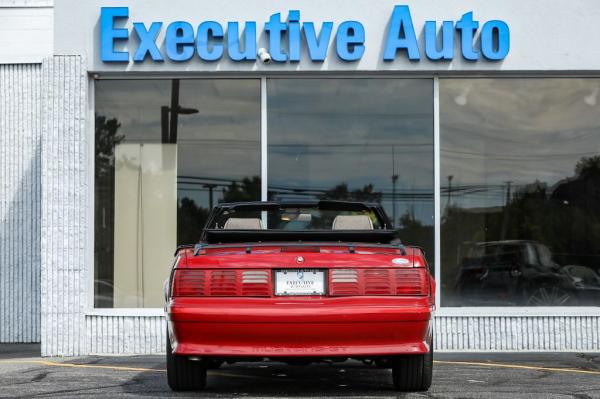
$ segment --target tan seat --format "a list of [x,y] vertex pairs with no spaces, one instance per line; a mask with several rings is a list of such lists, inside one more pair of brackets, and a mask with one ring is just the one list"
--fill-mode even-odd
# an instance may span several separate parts
[[226,220],[223,229],[234,230],[262,230],[263,228],[261,219],[257,218],[230,218]]
[[373,230],[373,225],[371,219],[366,215],[338,215],[334,220],[332,226],[332,230]]

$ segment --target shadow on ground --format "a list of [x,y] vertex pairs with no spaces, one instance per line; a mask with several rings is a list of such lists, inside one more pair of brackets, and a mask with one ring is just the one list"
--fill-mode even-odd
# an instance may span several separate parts
[[12,343],[4,343],[0,345],[0,359],[9,359],[26,358],[39,357],[41,354],[41,345],[37,343],[32,344]]
[[[200,392],[169,393],[175,397],[213,397],[254,396],[275,397],[314,396],[324,397],[333,396],[344,397],[364,394],[390,396],[398,395],[393,389],[390,370],[365,365],[357,360],[342,363],[330,364],[313,364],[305,366],[290,366],[279,362],[257,363],[238,363],[231,365],[225,365],[218,369],[209,371],[207,388]],[[141,396],[169,392],[166,373],[141,372],[130,379],[123,387],[124,392]],[[157,370],[164,370],[165,364],[152,367]]]

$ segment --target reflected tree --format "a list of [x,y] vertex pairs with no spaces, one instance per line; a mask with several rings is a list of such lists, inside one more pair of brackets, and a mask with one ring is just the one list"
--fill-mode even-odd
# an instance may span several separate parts
[[221,202],[255,201],[260,200],[261,199],[261,181],[259,176],[254,176],[250,178],[248,177],[243,178],[241,182],[232,181],[230,185],[223,190],[223,197]]
[[433,226],[429,226],[423,225],[423,223],[412,215],[408,210],[399,218],[399,225],[397,229],[399,237],[403,243],[410,245],[416,245],[421,247],[428,257],[432,264],[434,251],[432,238],[433,232]]
[[382,198],[382,193],[374,191],[374,188],[372,184],[368,184],[359,189],[349,190],[347,183],[341,183],[319,196],[319,199],[342,200],[360,201],[380,203]]
[[[442,283],[446,292],[451,292],[453,287],[449,286],[457,275],[461,259],[465,254],[461,253],[461,247],[470,242],[485,242],[503,240],[530,240],[543,244],[552,250],[554,261],[560,265],[582,265],[600,272],[600,191],[600,156],[582,157],[574,168],[574,176],[562,180],[551,186],[539,181],[519,186],[504,205],[482,209],[468,209],[455,205],[447,206],[441,226],[443,241],[442,255],[443,273]],[[502,225],[508,219],[508,224]]]
[[581,179],[587,179],[589,178],[596,179],[600,178],[600,155],[589,157],[584,157],[576,164],[575,171],[577,176]]
[[94,269],[95,287],[95,307],[112,307],[112,283],[114,275],[113,267],[114,259],[114,200],[115,166],[114,149],[116,145],[124,140],[124,135],[117,134],[121,125],[116,118],[108,118],[102,115],[95,115],[95,228],[94,246],[95,254],[95,265]]
[[[178,221],[177,225],[178,235],[177,239],[178,245],[196,243],[199,239],[204,226],[211,210],[209,206],[205,207],[197,203],[192,199],[187,197],[179,198],[178,205]],[[223,195],[220,202],[256,201],[260,199],[261,181],[259,176],[244,177],[241,181],[233,181],[227,185],[221,183],[215,184],[214,182],[208,183],[215,188],[220,186],[223,187]]]
[[205,225],[210,209],[200,206],[198,206],[194,200],[186,197],[179,199],[177,218],[177,239],[178,245],[196,243],[200,237],[202,229]]

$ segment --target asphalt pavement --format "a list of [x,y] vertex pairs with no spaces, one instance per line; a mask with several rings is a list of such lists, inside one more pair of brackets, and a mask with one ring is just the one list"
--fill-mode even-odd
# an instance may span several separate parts
[[374,368],[355,361],[333,364],[314,364],[306,366],[290,366],[279,363],[241,363],[225,366],[209,372],[207,389],[201,392],[179,394],[169,391],[166,380],[164,356],[49,358],[38,358],[39,346],[22,346],[10,349],[10,345],[0,345],[0,397],[20,398],[49,397],[72,397],[114,398],[131,397],[201,397],[210,398],[251,397],[267,398],[272,397],[415,398],[600,398],[600,354],[554,353],[477,354],[473,353],[435,355],[433,386],[428,392],[407,394],[395,392],[391,384],[391,371]]

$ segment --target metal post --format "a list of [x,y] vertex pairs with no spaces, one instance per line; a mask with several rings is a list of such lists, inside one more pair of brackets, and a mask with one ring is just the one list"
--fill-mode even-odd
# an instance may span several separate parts
[[434,262],[436,286],[436,307],[441,307],[441,217],[441,212],[440,214],[441,202],[440,171],[440,110],[439,87],[439,77],[436,75],[433,82],[434,112],[434,199],[434,223],[435,227],[434,236]]
[[395,149],[393,145],[392,146],[392,200],[392,224],[395,229],[396,225],[396,184],[399,176],[395,173]]
[[217,184],[206,184],[202,186],[209,189],[209,209],[212,210],[214,203],[213,193],[215,188],[217,187]]
[[162,144],[169,143],[169,107],[165,106],[161,106],[161,140]]
[[451,205],[452,187],[452,180],[454,176],[453,175],[449,175],[447,176],[448,182],[448,195],[447,210]]
[[177,143],[177,130],[179,110],[179,93],[180,83],[179,79],[172,79],[171,101],[171,105],[170,107],[171,113],[169,134],[170,138],[169,143]]

